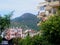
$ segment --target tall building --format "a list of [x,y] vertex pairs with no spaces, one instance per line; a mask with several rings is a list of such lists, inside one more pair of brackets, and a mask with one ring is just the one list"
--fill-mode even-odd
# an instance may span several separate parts
[[46,13],[45,8],[46,10],[46,6],[49,4],[46,2],[41,2],[43,3],[39,3],[38,7],[37,7],[39,11],[38,12],[37,18],[41,19],[40,20],[40,21],[37,25],[39,26],[41,21],[45,21],[47,19],[46,15],[47,17]]
[[48,4],[47,3],[45,10],[47,14],[48,12],[48,16],[49,15],[57,14],[57,9],[60,5],[60,0],[45,0]]
[[[40,10],[37,17],[41,19],[43,21],[45,21],[47,18],[47,16],[55,14],[57,14],[57,9],[60,5],[60,0],[45,0],[45,2],[40,3],[38,7],[39,7],[38,9]],[[45,11],[43,12],[41,12],[40,7],[41,7],[43,6]]]
[[[39,9],[37,19],[38,17],[41,21],[37,24],[39,26],[42,20],[43,21],[44,21],[48,19],[48,16],[52,15],[53,17],[53,14],[57,14],[57,9],[60,5],[60,0],[45,0],[45,2],[39,3],[39,6],[37,8]],[[41,10],[42,8],[44,11]],[[43,9],[43,8],[44,8],[45,9]],[[42,11],[42,12],[41,13],[41,11]]]
[[37,5],[38,12],[38,16],[37,17],[39,18],[43,15],[45,15],[45,8],[47,4],[46,2],[41,2],[43,3],[39,3],[38,7]]

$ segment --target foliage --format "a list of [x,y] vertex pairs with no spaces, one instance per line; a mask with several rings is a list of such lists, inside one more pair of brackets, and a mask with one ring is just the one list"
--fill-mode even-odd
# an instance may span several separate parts
[[12,42],[14,42],[12,43],[17,45],[21,39],[22,38],[13,38]]
[[0,28],[1,32],[7,27],[9,27],[10,21],[10,19],[8,15],[3,16],[5,17],[0,17]]
[[55,45],[60,45],[60,16],[59,15],[56,15],[52,16],[47,20],[44,22],[42,22],[40,26],[42,31],[43,31],[43,35],[47,41]]
[[2,41],[2,37],[0,35],[0,44]]
[[13,11],[11,13],[3,16],[0,16],[0,32],[2,32],[5,28],[9,28],[10,24],[10,19],[12,15]]
[[[60,6],[57,8],[57,15],[60,15]],[[60,0],[59,0],[60,1]],[[59,2],[60,3],[60,2]]]
[[53,45],[47,42],[49,41],[46,41],[44,37],[37,35],[36,35],[33,37],[27,36],[26,38],[22,39],[21,38],[19,42],[18,40],[19,44],[20,45],[47,45],[45,44],[49,45]]
[[33,37],[32,40],[32,45],[53,45],[51,44],[46,40],[44,36],[37,35]]

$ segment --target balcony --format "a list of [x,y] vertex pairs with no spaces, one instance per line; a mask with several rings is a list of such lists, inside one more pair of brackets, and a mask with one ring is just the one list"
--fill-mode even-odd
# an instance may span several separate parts
[[45,8],[45,10],[51,10],[53,8],[51,6],[47,5]]
[[40,9],[40,7],[46,7],[47,4],[48,6],[48,2],[42,2],[41,4],[41,1],[37,7],[37,9]]
[[59,7],[59,1],[55,1],[53,2],[49,2],[49,6],[54,7]]
[[36,17],[38,18],[45,17],[45,15],[46,17],[45,12],[40,12],[42,13],[38,13],[40,14]]

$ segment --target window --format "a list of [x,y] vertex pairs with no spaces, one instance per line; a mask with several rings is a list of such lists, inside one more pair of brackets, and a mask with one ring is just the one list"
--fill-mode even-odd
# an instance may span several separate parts
[[56,9],[53,9],[53,14],[56,14]]
[[21,30],[18,30],[18,32],[21,32]]
[[52,1],[56,1],[58,0],[54,0]]
[[16,34],[11,34],[13,36]]
[[51,0],[48,0],[48,2],[51,2]]
[[14,30],[11,30],[11,32],[14,32]]
[[44,10],[44,6],[42,6],[41,5],[40,10]]
[[51,13],[51,10],[49,10],[49,13]]
[[21,37],[21,34],[17,34],[17,37]]

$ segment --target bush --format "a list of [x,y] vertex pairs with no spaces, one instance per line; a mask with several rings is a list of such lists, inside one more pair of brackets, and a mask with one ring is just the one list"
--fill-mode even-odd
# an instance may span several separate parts
[[0,35],[0,44],[2,41],[2,37]]
[[55,45],[60,45],[60,16],[59,15],[55,15],[50,17],[49,16],[48,21],[47,19],[44,23],[43,21],[40,26],[42,31],[43,31],[43,35],[47,41]]

